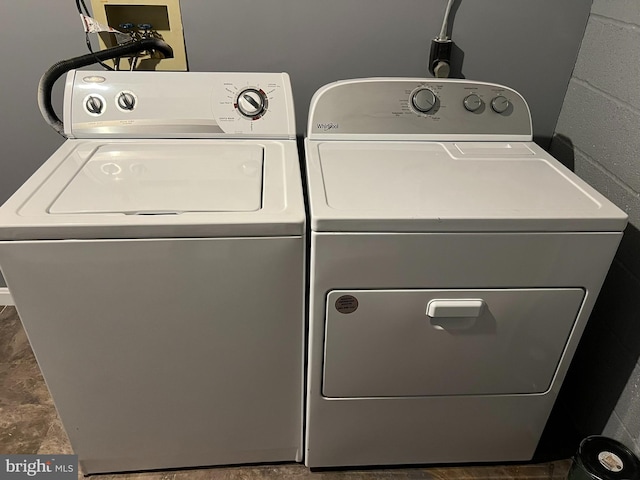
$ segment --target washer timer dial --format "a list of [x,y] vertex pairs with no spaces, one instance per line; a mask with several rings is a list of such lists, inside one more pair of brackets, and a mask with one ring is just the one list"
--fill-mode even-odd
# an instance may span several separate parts
[[432,110],[435,106],[437,101],[437,97],[430,89],[426,88],[420,88],[411,93],[411,104],[418,112],[423,113],[427,113]]
[[235,105],[240,114],[244,117],[254,120],[258,119],[266,112],[267,106],[267,100],[265,92],[263,90],[255,88],[246,88],[239,93],[236,99]]

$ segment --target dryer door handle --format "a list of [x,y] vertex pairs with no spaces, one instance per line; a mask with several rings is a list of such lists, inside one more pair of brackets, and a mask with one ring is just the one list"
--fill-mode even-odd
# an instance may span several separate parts
[[444,317],[448,318],[455,317],[477,317],[481,315],[485,302],[481,299],[433,299],[428,303],[426,312],[429,317],[434,318],[440,318]]
[[468,329],[474,326],[477,318],[481,315],[484,309],[485,303],[482,299],[434,299],[429,302],[427,306],[426,313],[430,320],[433,327],[439,330],[461,330]]

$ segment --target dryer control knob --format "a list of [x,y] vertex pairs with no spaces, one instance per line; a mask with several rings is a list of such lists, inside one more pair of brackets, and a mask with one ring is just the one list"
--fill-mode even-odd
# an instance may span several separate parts
[[414,108],[418,111],[422,113],[426,113],[432,110],[436,104],[437,100],[436,96],[430,89],[426,88],[421,88],[412,93],[411,98],[411,102]]
[[482,105],[482,100],[477,94],[473,93],[464,98],[463,103],[465,109],[471,112],[475,112],[480,109]]
[[260,89],[254,88],[247,88],[240,92],[236,100],[236,107],[242,116],[255,120],[261,117],[266,112],[267,102],[266,94]]
[[95,115],[101,115],[104,110],[104,100],[100,97],[96,95],[89,95],[85,100],[85,107],[88,113]]
[[493,110],[497,113],[503,113],[509,108],[510,104],[509,100],[505,97],[501,95],[498,95],[491,100],[491,106]]

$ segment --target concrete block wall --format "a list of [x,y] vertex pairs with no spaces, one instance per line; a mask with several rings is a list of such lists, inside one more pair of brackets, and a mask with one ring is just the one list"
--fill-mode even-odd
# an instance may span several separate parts
[[628,213],[630,222],[567,378],[560,398],[574,425],[583,436],[601,433],[620,440],[640,456],[640,304],[640,3],[636,0],[594,0],[590,16],[575,68],[566,95],[551,146],[551,152],[602,193]]

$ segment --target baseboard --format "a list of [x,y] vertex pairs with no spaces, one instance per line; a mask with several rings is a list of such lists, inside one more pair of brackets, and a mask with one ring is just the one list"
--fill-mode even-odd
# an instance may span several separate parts
[[0,287],[0,305],[14,305],[13,299],[7,287]]

